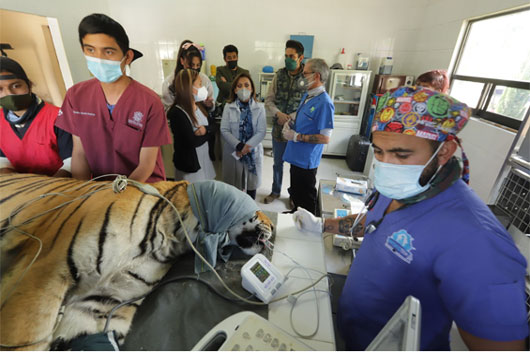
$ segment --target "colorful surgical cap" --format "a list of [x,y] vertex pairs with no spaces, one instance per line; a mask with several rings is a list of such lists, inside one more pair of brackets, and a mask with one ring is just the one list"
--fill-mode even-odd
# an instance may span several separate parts
[[380,97],[378,101],[371,131],[385,131],[405,134],[436,141],[446,141],[455,140],[462,150],[463,170],[463,180],[469,183],[469,162],[456,135],[463,129],[471,115],[471,109],[465,104],[445,94],[421,86],[411,86],[407,87],[401,87]]
[[406,134],[437,141],[453,140],[456,135],[466,124],[471,114],[471,110],[464,104],[449,96],[427,88],[418,86],[400,87],[392,92],[388,92],[378,100],[372,131],[386,131]]

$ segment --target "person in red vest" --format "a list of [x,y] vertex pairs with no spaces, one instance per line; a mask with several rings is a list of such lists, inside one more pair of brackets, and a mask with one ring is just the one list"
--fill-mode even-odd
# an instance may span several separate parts
[[0,173],[8,173],[13,172],[42,174],[59,177],[71,177],[70,171],[72,151],[72,139],[71,134],[55,126],[55,122],[59,112],[59,108],[45,102],[34,94],[31,90],[32,85],[21,65],[8,57],[0,57]]

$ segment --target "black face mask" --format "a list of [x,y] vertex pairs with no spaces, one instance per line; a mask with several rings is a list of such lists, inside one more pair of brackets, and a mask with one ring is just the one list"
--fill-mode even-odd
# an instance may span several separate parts
[[32,104],[33,98],[31,92],[26,93],[28,94],[8,95],[0,98],[0,106],[7,110],[12,111],[18,111],[26,109]]
[[227,61],[227,64],[228,68],[232,70],[236,68],[237,66],[237,62],[239,61],[235,60],[230,60],[232,61]]
[[190,70],[196,71],[194,72],[200,73],[200,69],[198,68],[193,68]]

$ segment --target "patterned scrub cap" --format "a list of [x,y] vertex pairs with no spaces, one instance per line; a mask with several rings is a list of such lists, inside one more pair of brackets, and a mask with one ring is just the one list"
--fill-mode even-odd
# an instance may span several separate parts
[[469,183],[469,162],[456,135],[465,126],[471,115],[471,109],[465,104],[445,94],[421,86],[404,86],[386,94],[379,98],[371,131],[385,131],[405,134],[441,142],[455,140],[462,150],[463,170],[463,180]]

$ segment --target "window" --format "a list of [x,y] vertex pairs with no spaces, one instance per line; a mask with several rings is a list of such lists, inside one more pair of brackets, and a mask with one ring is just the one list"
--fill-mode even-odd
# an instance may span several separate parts
[[530,6],[519,9],[468,21],[452,74],[451,95],[475,109],[473,115],[517,130],[523,121],[530,113],[530,41],[528,37],[530,30]]

